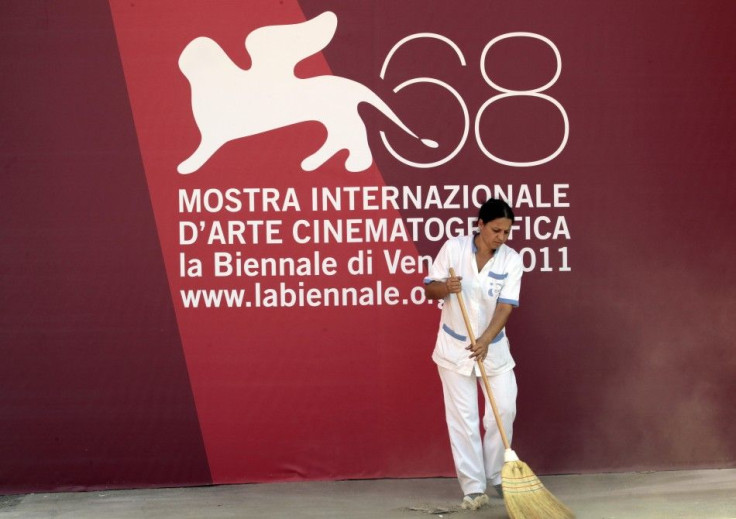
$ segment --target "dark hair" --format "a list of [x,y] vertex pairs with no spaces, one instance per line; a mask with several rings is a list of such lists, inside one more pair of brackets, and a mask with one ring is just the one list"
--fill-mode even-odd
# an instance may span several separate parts
[[491,198],[486,201],[480,208],[478,218],[485,223],[486,223],[499,218],[507,218],[514,222],[514,214],[512,209],[504,200]]

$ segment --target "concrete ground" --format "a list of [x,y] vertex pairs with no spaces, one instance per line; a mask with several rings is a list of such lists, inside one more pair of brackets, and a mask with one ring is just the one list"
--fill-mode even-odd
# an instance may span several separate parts
[[[381,480],[236,485],[188,488],[52,493],[0,496],[0,519],[52,518],[65,519],[222,519],[226,518],[291,519],[307,518],[376,519],[420,519],[424,517],[478,518],[491,519],[507,517],[502,499],[492,495],[490,505],[475,512],[461,510],[459,506],[461,495],[455,479],[433,479]],[[736,519],[736,469],[638,473],[552,476],[540,478],[551,492],[574,511],[579,519],[679,519]]]

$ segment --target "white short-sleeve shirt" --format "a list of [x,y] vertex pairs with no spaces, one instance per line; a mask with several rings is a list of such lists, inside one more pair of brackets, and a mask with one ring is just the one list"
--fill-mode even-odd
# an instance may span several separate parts
[[[450,267],[454,268],[457,275],[462,277],[462,294],[475,337],[481,336],[491,322],[497,303],[506,303],[518,307],[523,268],[520,255],[513,249],[504,244],[496,250],[493,257],[478,271],[475,256],[474,235],[451,238],[443,245],[435,260],[424,283],[447,280]],[[462,374],[469,375],[474,371],[475,361],[469,358],[470,352],[465,349],[470,343],[457,297],[451,295],[444,300],[436,343],[432,358],[438,365]],[[504,328],[492,341],[484,365],[489,375],[496,375],[511,370],[515,365]]]

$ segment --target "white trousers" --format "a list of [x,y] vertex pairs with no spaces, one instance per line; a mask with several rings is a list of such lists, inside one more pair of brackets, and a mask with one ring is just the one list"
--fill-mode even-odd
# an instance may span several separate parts
[[[504,462],[504,446],[481,378],[475,376],[475,372],[468,377],[442,367],[438,367],[443,389],[446,419],[454,462],[459,482],[464,495],[486,492],[487,480],[493,485],[501,484],[501,472]],[[488,377],[507,438],[511,443],[516,408],[517,386],[514,372],[511,370],[499,375]],[[483,420],[484,434],[481,438],[479,410],[478,385],[482,388],[485,402]]]

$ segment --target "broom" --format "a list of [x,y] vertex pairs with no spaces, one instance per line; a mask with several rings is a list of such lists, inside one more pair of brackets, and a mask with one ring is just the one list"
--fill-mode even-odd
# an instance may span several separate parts
[[[505,506],[511,519],[572,519],[576,516],[552,494],[548,491],[526,463],[522,462],[511,448],[503,426],[482,360],[478,359],[477,362],[494,416],[505,448],[504,463],[502,470],[502,487]],[[476,341],[467,312],[461,292],[458,292],[457,297],[469,337],[472,345],[476,346]],[[456,278],[454,269],[450,267],[450,275]]]

